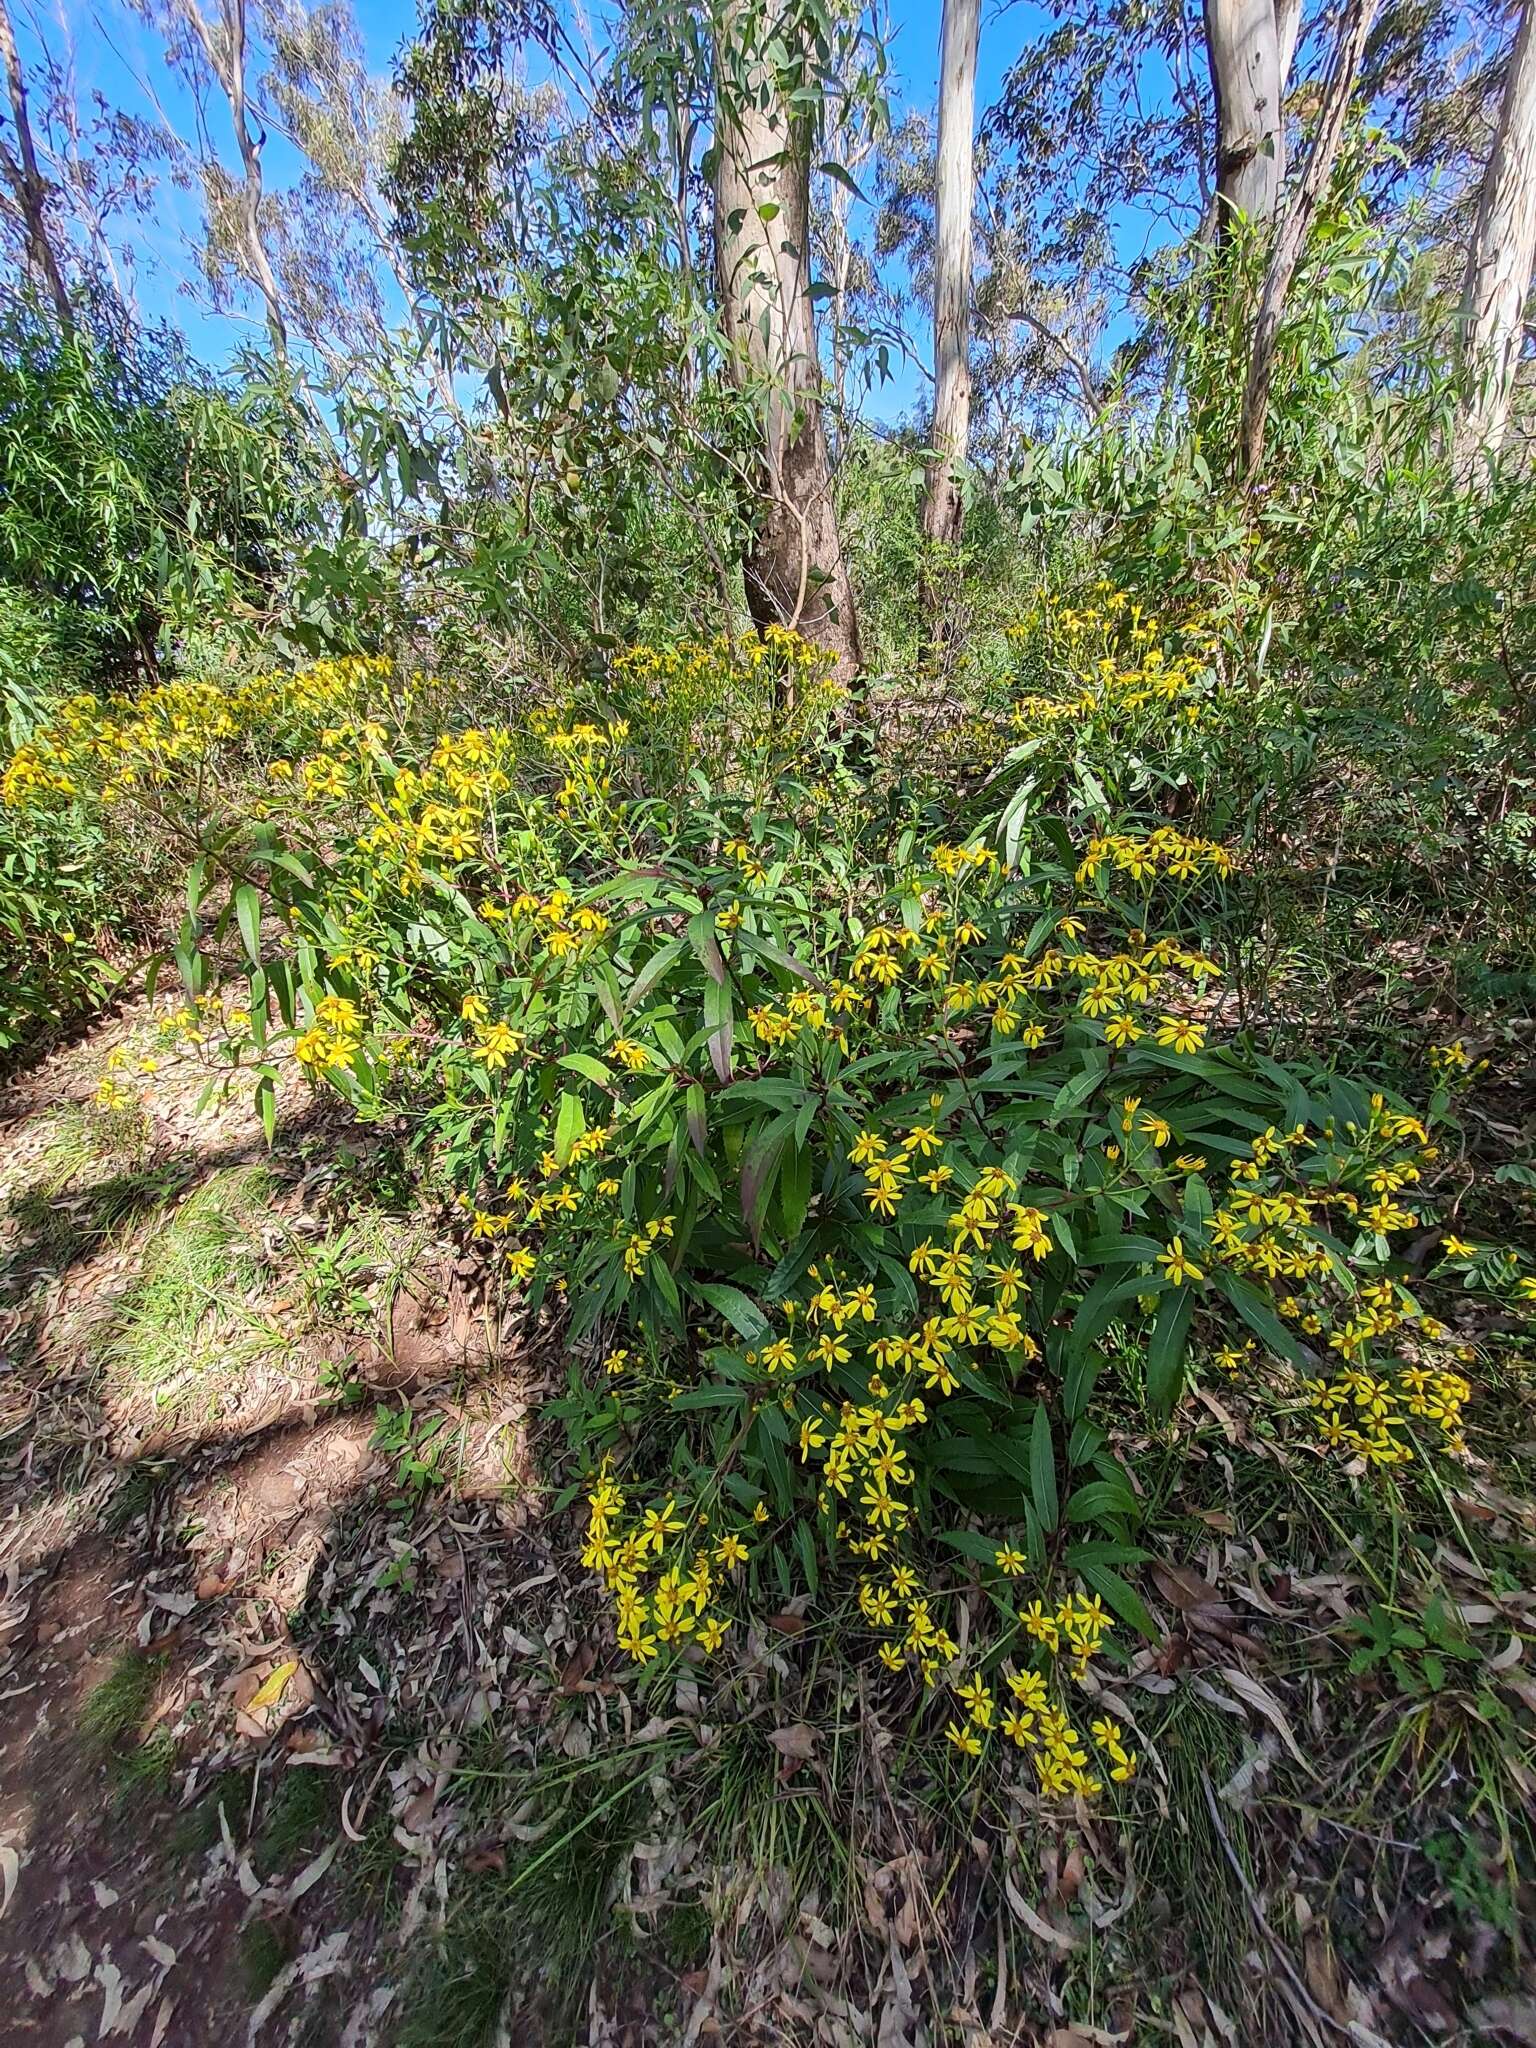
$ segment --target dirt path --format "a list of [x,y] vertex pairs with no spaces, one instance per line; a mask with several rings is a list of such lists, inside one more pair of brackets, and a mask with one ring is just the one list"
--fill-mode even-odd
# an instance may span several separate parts
[[317,1118],[296,1076],[281,1091],[279,1140],[269,1155],[243,1089],[205,1099],[209,1074],[196,1048],[167,1051],[158,1016],[141,1004],[47,1061],[0,1100],[0,1725],[0,1964],[9,1991],[6,2042],[224,2043],[249,2039],[364,2044],[389,2032],[403,1945],[462,1846],[458,1821],[436,1811],[448,1754],[470,1729],[541,1690],[545,1663],[564,1654],[560,1628],[511,1629],[509,1593],[552,1580],[531,1523],[524,1371],[449,1238],[403,1204],[378,1200],[387,1167],[380,1148]]

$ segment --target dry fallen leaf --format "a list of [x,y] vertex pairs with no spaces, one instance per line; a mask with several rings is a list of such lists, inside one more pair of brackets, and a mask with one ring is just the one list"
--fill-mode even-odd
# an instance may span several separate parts
[[815,1756],[816,1730],[806,1723],[795,1723],[768,1732],[767,1740],[786,1761],[808,1762]]
[[580,1691],[589,1691],[588,1676],[596,1660],[596,1647],[591,1641],[584,1641],[567,1661],[562,1670],[558,1688],[563,1695],[570,1696]]
[[259,1711],[275,1704],[281,1699],[298,1667],[298,1659],[289,1659],[276,1667],[261,1684],[246,1704],[246,1712]]
[[1300,1765],[1310,1773],[1312,1768],[1297,1741],[1285,1712],[1272,1692],[1258,1680],[1240,1667],[1221,1667],[1221,1675],[1234,1694],[1269,1721]]

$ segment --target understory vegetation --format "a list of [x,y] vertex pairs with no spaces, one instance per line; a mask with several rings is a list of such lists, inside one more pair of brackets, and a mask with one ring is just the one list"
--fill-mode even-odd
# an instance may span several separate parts
[[[0,1047],[24,1139],[6,1170],[4,1464],[17,1504],[10,1586],[44,1589],[93,1544],[141,1561],[133,1631],[75,1692],[68,1768],[104,1774],[116,1815],[162,1815],[157,1901],[233,1884],[232,1962],[186,2038],[379,2041],[1245,2042],[1535,2039],[1536,1591],[1536,499],[1520,332],[1494,422],[1446,278],[1509,122],[1481,71],[1431,93],[1432,22],[1409,52],[1359,4],[1308,16],[1273,193],[1233,187],[1223,139],[1209,215],[1137,266],[1109,323],[1110,173],[1067,207],[1042,64],[1077,65],[1106,161],[1131,149],[1103,73],[1174,47],[1110,8],[1017,59],[968,190],[961,354],[977,376],[958,413],[941,333],[933,417],[890,424],[877,394],[953,260],[928,134],[897,119],[874,21],[629,7],[582,96],[551,14],[427,5],[385,92],[339,14],[261,9],[266,98],[319,183],[274,199],[248,148],[212,198],[202,272],[265,322],[266,342],[216,371],[129,306],[62,170],[44,205],[17,159],[0,386]],[[230,34],[198,44],[169,6],[171,63],[238,112]],[[731,252],[806,272],[798,311],[732,282]],[[1009,214],[1036,150],[1056,241]],[[229,1601],[239,1648],[189,1649],[199,1613]],[[1138,144],[1176,161],[1173,100]],[[0,1865],[25,1910],[30,1835]],[[347,285],[349,234],[386,282]],[[348,225],[306,246],[327,190]]]

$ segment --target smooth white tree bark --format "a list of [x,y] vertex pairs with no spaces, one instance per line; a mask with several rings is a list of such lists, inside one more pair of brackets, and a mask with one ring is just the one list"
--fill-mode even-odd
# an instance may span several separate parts
[[944,0],[942,17],[937,152],[934,278],[935,398],[930,441],[933,454],[925,470],[922,526],[930,540],[957,541],[963,519],[963,498],[956,472],[966,459],[971,405],[969,350],[973,258],[972,223],[974,200],[974,112],[980,0]]
[[1218,234],[1229,235],[1240,216],[1259,226],[1270,221],[1277,211],[1286,168],[1283,104],[1285,86],[1300,20],[1299,0],[1205,0],[1204,10],[1208,54],[1216,113],[1216,198]]

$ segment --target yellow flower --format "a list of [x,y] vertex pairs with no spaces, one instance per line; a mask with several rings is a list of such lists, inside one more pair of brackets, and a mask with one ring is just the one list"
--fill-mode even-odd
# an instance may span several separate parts
[[1027,1561],[1025,1555],[1014,1546],[1006,1545],[997,1550],[995,1554],[995,1564],[1006,1576],[1013,1577],[1021,1576],[1026,1568]]
[[1207,1027],[1164,1013],[1161,1018],[1156,1034],[1156,1042],[1183,1055],[1194,1054],[1204,1046]]
[[1009,1674],[1007,1681],[1011,1693],[1020,1706],[1032,1713],[1036,1713],[1044,1709],[1047,1703],[1047,1689],[1044,1676],[1028,1670]]
[[963,1726],[952,1720],[945,1728],[946,1737],[961,1754],[970,1757],[979,1757],[982,1751],[982,1741],[969,1724]]
[[1184,1251],[1181,1238],[1176,1235],[1170,1242],[1166,1250],[1158,1255],[1158,1262],[1175,1285],[1183,1285],[1189,1280],[1202,1280],[1204,1271],[1192,1261]]

